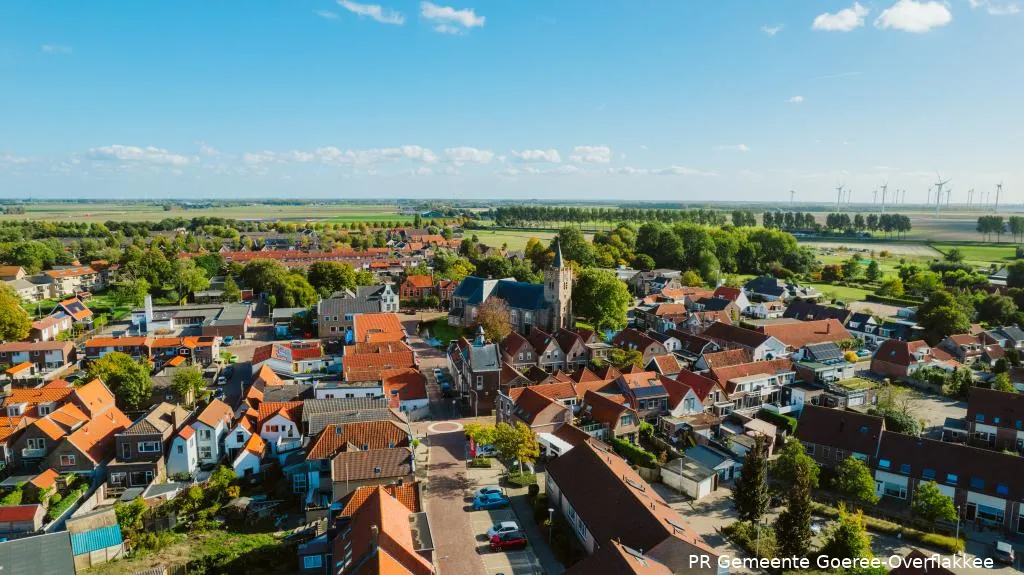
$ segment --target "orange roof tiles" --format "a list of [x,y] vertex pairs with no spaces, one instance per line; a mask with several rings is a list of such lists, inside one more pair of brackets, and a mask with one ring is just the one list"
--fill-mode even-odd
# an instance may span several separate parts
[[508,394],[512,401],[516,402],[525,389],[530,389],[547,398],[554,400],[563,400],[577,397],[575,384],[571,382],[556,382],[527,387],[511,388]]
[[131,425],[131,420],[118,409],[114,407],[108,411],[95,417],[70,434],[66,439],[95,463],[100,463],[113,455],[115,434],[125,429]]
[[266,364],[263,364],[258,371],[253,380],[254,384],[258,382],[266,386],[273,386],[284,385],[284,381]]
[[380,373],[384,395],[388,398],[390,407],[398,408],[401,401],[410,401],[420,399],[427,399],[426,384],[425,378],[417,369],[411,368],[384,369]]
[[182,365],[185,361],[185,357],[179,355],[170,359],[165,365],[171,367],[176,367]]
[[26,403],[32,405],[36,405],[43,403],[59,402],[68,398],[71,394],[73,390],[70,388],[45,388],[14,388],[10,390],[10,394],[4,399],[3,406],[5,407],[21,403]]
[[24,362],[7,369],[5,373],[12,376],[27,370],[29,370],[34,367],[35,364],[31,362]]
[[45,270],[43,273],[48,276],[57,279],[76,277],[96,273],[96,271],[90,267],[80,266],[82,267],[75,267],[63,269]]
[[348,445],[354,446],[355,450],[376,449],[388,449],[409,446],[409,436],[408,431],[392,420],[379,420],[326,425],[320,435],[307,447],[307,459],[327,459],[332,457]]
[[752,358],[748,350],[743,348],[733,349],[710,353],[703,354],[704,361],[708,364],[709,369],[713,368],[724,367],[750,362]]
[[288,402],[264,402],[260,404],[258,411],[258,420],[261,424],[270,418],[279,414],[297,424],[301,421],[301,413],[303,405],[303,401],[290,401]]
[[830,318],[821,320],[804,321],[782,324],[762,326],[761,330],[766,334],[774,337],[786,345],[794,349],[798,349],[810,344],[829,342],[836,342],[853,338],[838,320]]
[[26,416],[0,416],[0,444],[6,441],[14,434],[24,428],[36,419]]
[[360,557],[366,555],[376,544],[378,552],[359,570],[358,574],[403,575],[407,573],[414,575],[428,575],[434,573],[433,565],[415,550],[408,508],[385,491],[383,487],[377,486],[354,511],[347,536],[337,537],[333,544],[336,556],[343,557],[342,548],[346,543],[350,545],[353,556]]
[[410,287],[417,288],[433,288],[433,277],[426,275],[411,275],[406,277],[405,283],[409,284]]
[[87,421],[90,417],[74,404],[69,403],[63,405],[48,415],[47,418],[61,425],[66,429],[70,430]]
[[153,338],[147,337],[137,336],[135,337],[124,337],[120,338],[104,337],[92,338],[88,340],[84,344],[86,348],[109,347],[126,347],[149,346]]
[[40,489],[48,489],[54,486],[59,475],[57,471],[52,468],[49,468],[32,478],[29,482],[32,485]]
[[252,433],[244,447],[244,450],[252,454],[262,458],[265,453],[266,447],[266,442],[256,433]]
[[354,341],[359,342],[373,342],[396,341],[402,340],[405,336],[402,325],[397,315],[393,313],[370,313],[355,315],[353,319]]
[[74,396],[85,408],[93,416],[115,405],[115,399],[113,394],[100,379],[97,378],[82,386],[74,390]]
[[230,406],[218,399],[213,399],[200,414],[197,418],[197,422],[200,422],[212,428],[215,428],[222,422],[229,425],[233,417],[233,412]]
[[[385,492],[394,497],[408,509],[412,513],[417,513],[421,511],[418,482],[399,485],[392,484],[383,486]],[[377,486],[362,486],[353,491],[340,514],[341,517],[349,517],[373,492]]]

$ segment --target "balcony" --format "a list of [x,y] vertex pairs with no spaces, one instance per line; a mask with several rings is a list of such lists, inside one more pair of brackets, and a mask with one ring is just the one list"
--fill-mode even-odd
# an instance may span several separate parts
[[302,447],[302,438],[291,438],[281,437],[277,439],[275,447],[277,453],[283,453],[299,449]]
[[44,458],[47,454],[47,449],[43,448],[22,448],[21,455],[22,459],[39,459]]
[[608,433],[608,428],[607,424],[601,423],[592,423],[579,426],[580,429],[589,435],[596,438],[602,439],[606,437]]

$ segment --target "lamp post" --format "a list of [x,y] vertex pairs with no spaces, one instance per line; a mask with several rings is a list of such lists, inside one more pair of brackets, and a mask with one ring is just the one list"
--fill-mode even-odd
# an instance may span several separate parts
[[959,546],[959,530],[961,514],[959,505],[955,506],[957,515],[956,522],[956,532],[955,539],[957,542],[957,546]]
[[548,540],[549,547],[552,543],[553,523],[553,514],[554,510],[553,506],[548,508],[549,516],[549,542]]

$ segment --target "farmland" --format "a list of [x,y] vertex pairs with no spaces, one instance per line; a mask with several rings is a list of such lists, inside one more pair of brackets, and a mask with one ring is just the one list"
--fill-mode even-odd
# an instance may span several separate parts
[[954,248],[958,249],[967,263],[974,265],[986,265],[993,263],[1004,265],[1016,258],[1016,246],[1012,244],[966,244],[947,243],[943,244],[931,244],[935,249],[945,254]]
[[400,215],[398,207],[392,204],[359,204],[313,203],[298,205],[282,205],[259,203],[182,209],[177,206],[170,210],[165,210],[162,204],[138,202],[84,203],[34,202],[26,205],[26,214],[0,215],[0,221],[25,219],[51,221],[103,222],[108,221],[156,221],[171,217],[191,218],[196,217],[217,217],[247,220],[289,220],[293,221],[322,220],[338,223],[380,221],[412,221],[412,216]]

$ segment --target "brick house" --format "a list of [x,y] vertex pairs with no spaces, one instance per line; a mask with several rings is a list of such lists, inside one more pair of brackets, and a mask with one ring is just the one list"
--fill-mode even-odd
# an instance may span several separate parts
[[502,408],[497,411],[497,421],[514,425],[519,422],[523,423],[536,433],[545,432],[553,432],[563,425],[572,422],[572,412],[570,408],[538,392],[532,387],[527,387],[510,390],[515,393],[515,399],[506,402],[500,401]]
[[24,363],[30,363],[34,365],[37,371],[44,373],[61,368],[77,360],[77,350],[72,342],[52,341],[41,341],[37,342],[12,342],[0,344],[0,363],[5,363],[14,366]]
[[644,333],[632,328],[627,328],[618,333],[612,340],[611,345],[624,350],[634,350],[639,351],[642,355],[642,364],[646,365],[654,356],[662,355],[668,353],[664,345]]
[[407,299],[420,300],[426,297],[434,294],[434,286],[433,277],[426,275],[408,275],[399,287],[399,294],[402,299]]
[[809,404],[805,404],[801,413],[795,436],[804,446],[807,452],[811,456],[822,466],[833,467],[850,456],[856,457],[870,466],[874,464],[885,427],[884,419],[851,411],[833,409]]
[[155,481],[159,481],[166,477],[165,457],[170,440],[186,423],[189,413],[180,407],[167,403],[160,403],[126,429],[115,435],[115,461],[108,465],[108,487],[117,490],[134,487],[144,487]]

